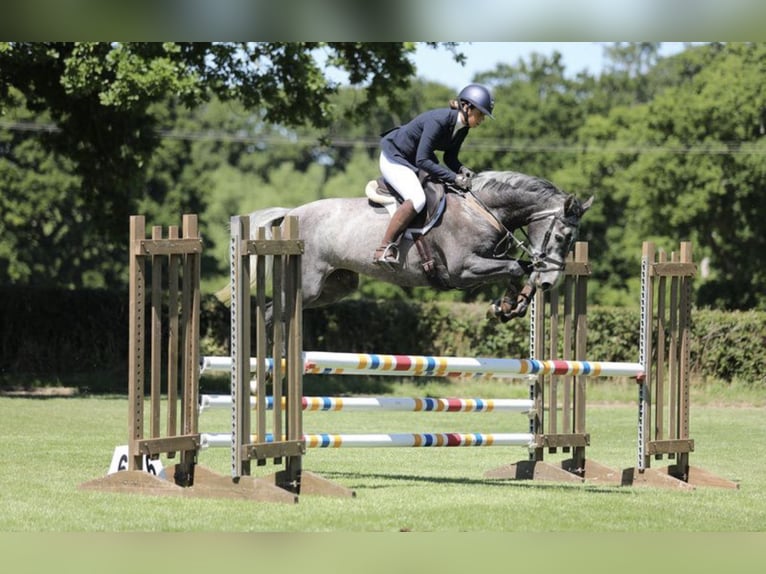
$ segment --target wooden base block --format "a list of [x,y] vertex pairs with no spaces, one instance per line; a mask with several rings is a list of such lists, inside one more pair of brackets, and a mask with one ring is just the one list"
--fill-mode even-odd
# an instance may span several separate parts
[[641,472],[633,466],[632,468],[624,469],[622,473],[622,486],[646,486],[668,488],[673,488],[681,490],[695,490],[694,486],[667,473],[653,468],[649,468]]
[[221,498],[237,498],[255,501],[270,502],[298,503],[298,496],[286,490],[278,487],[266,479],[249,476],[243,476],[236,482],[229,476],[222,475],[203,467],[197,466],[195,472],[194,485],[188,488],[189,496]]
[[576,474],[571,473],[558,466],[542,461],[519,461],[519,462],[507,465],[485,472],[483,477],[497,479],[526,480],[534,480],[560,482],[576,482],[581,483],[585,480]]
[[623,485],[630,485],[637,484],[642,485],[676,487],[682,486],[688,489],[693,489],[698,486],[734,489],[739,489],[739,484],[734,481],[721,477],[703,469],[689,465],[685,470],[677,465],[670,465],[665,467],[645,469],[643,473],[638,472],[635,468],[630,468],[623,471]]
[[659,472],[667,474],[694,486],[713,487],[735,489],[739,489],[738,483],[711,473],[701,468],[690,465],[686,468],[686,472],[677,465],[669,465],[669,466],[655,469]]
[[577,468],[574,459],[568,459],[561,462],[561,467],[568,472],[575,474],[582,477],[586,483],[603,484],[620,486],[622,478],[622,471],[608,467],[590,459],[586,459],[584,468]]
[[[355,498],[357,493],[353,490],[324,478],[310,471],[302,470],[298,492],[300,496],[307,495],[328,496],[344,498]],[[263,478],[273,484],[281,484],[286,471],[280,471]]]
[[[243,476],[236,484],[231,477],[221,475],[204,467],[196,465],[193,485],[188,487],[179,486],[170,480],[164,479],[143,471],[121,471],[81,484],[80,489],[119,493],[132,493],[157,496],[169,495],[205,498],[230,498],[264,502],[296,503],[299,499],[296,495],[278,487],[264,479]],[[169,476],[173,475],[175,470],[173,466],[166,469]]]
[[697,486],[712,487],[735,489],[739,489],[739,483],[713,474],[703,469],[693,466],[688,466],[688,482]]
[[179,495],[182,489],[172,482],[144,471],[136,471],[124,470],[80,484],[79,488],[83,490],[90,490],[119,493],[139,493],[156,496],[171,495]]

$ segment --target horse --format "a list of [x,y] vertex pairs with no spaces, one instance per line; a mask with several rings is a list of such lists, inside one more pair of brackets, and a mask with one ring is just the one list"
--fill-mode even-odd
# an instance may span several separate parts
[[[453,189],[443,194],[441,216],[428,225],[429,229],[405,233],[399,244],[400,265],[392,269],[373,263],[373,256],[391,216],[384,204],[394,200],[380,195],[378,179],[367,183],[367,197],[319,199],[293,208],[276,207],[255,211],[248,215],[252,234],[258,227],[265,227],[267,236],[271,238],[271,227],[280,224],[286,216],[297,216],[304,247],[302,258],[302,293],[304,310],[333,304],[357,290],[361,275],[404,287],[428,286],[449,290],[464,290],[490,283],[507,282],[505,296],[491,303],[487,316],[504,322],[524,315],[535,291],[554,289],[563,275],[566,257],[576,239],[581,219],[593,203],[593,196],[583,202],[545,179],[511,171],[483,171],[473,177],[470,192]],[[218,292],[219,300],[227,300],[228,286]],[[523,239],[518,239],[514,233],[523,233]],[[270,306],[265,315],[270,322]],[[523,277],[527,283],[520,287]]]

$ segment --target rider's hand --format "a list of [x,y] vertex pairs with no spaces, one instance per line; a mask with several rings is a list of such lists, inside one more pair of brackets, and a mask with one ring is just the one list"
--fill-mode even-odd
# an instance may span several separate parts
[[464,175],[468,178],[470,179],[474,177],[475,176],[475,172],[465,166],[461,166],[459,169],[459,173]]
[[459,188],[468,191],[471,189],[472,181],[469,177],[462,173],[458,173],[455,179],[455,185]]

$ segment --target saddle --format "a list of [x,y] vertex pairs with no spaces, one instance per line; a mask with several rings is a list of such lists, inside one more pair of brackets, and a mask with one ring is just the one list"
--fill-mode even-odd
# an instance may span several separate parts
[[[405,232],[405,237],[413,239],[426,234],[440,219],[446,207],[446,198],[447,186],[442,182],[434,180],[425,172],[421,170],[418,175],[426,197],[426,206],[412,221]],[[369,181],[364,191],[372,206],[381,206],[387,209],[391,216],[403,200],[399,193],[381,176],[375,180]]]
[[[426,275],[437,288],[448,288],[438,279],[430,246],[424,237],[440,220],[446,208],[446,194],[449,189],[445,183],[434,180],[424,171],[420,169],[418,176],[426,196],[426,206],[412,221],[403,235],[414,242],[422,261],[422,266]],[[371,205],[385,207],[391,216],[403,201],[403,197],[381,176],[375,180],[369,181],[365,189],[365,193]]]

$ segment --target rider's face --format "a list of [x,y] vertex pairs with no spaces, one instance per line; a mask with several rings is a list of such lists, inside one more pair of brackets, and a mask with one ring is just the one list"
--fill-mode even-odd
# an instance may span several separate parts
[[477,108],[472,106],[468,106],[467,114],[468,124],[469,128],[473,128],[479,125],[484,121],[485,115]]

